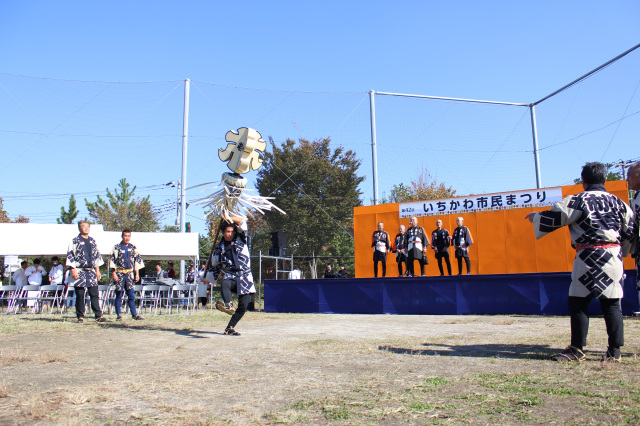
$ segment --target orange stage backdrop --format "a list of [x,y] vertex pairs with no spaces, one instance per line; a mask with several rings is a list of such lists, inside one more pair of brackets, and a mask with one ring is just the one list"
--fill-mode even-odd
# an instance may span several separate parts
[[[472,274],[509,274],[571,271],[576,251],[571,246],[568,228],[563,228],[536,241],[532,225],[525,217],[530,211],[544,211],[551,207],[540,207],[436,216],[418,217],[418,224],[424,228],[429,239],[436,226],[436,220],[441,219],[451,235],[456,227],[456,217],[462,216],[471,233],[474,243],[469,250]],[[373,249],[371,245],[371,237],[379,222],[383,222],[392,242],[401,224],[409,228],[409,219],[400,218],[398,203],[358,207],[354,208],[354,227],[355,273],[357,278],[373,277]],[[627,186],[625,181],[606,182],[606,189],[628,203]],[[433,250],[429,247],[427,254],[429,262],[425,270],[428,276],[440,275]],[[394,252],[387,255],[387,277],[394,277],[398,275]],[[562,197],[583,191],[582,185],[562,186]],[[449,249],[453,273],[457,274],[457,261],[454,255],[454,249]],[[634,269],[633,259],[628,257],[624,259],[625,269]],[[419,271],[417,261],[414,267]]]

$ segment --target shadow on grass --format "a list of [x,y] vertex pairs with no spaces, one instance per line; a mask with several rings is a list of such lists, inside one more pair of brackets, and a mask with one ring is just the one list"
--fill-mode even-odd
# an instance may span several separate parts
[[378,350],[399,354],[413,355],[436,356],[470,357],[493,358],[522,359],[547,359],[553,354],[559,351],[557,348],[551,348],[547,345],[504,344],[462,345],[449,345],[425,343],[426,349],[411,349],[388,346],[379,346]]
[[[203,331],[192,329],[184,329],[157,327],[143,322],[127,323],[111,321],[104,323],[96,323],[94,319],[85,317],[85,321],[82,325],[77,323],[78,327],[83,327],[88,324],[94,324],[102,328],[129,330],[137,330],[158,331],[171,332],[177,334],[176,335],[200,339],[209,337],[203,335],[217,335],[224,336],[224,332],[207,331]],[[75,319],[67,318],[54,317],[48,318],[30,318],[22,317],[21,320],[37,322],[66,322],[75,323]]]

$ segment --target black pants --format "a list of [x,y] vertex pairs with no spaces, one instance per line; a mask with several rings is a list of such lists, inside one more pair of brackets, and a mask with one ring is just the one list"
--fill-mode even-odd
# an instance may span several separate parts
[[447,266],[448,274],[452,276],[452,269],[450,261],[449,254],[446,250],[442,252],[437,252],[435,255],[436,258],[438,263],[438,267],[441,274],[442,275],[444,275],[444,272],[442,262],[443,257],[445,261]]
[[77,318],[83,318],[85,314],[85,295],[87,291],[89,295],[92,311],[94,312],[95,318],[100,318],[103,314],[100,308],[99,299],[99,291],[98,286],[93,286],[88,288],[82,287],[75,287],[76,297],[76,312]]
[[379,261],[382,265],[382,277],[386,277],[386,260],[374,260],[374,277],[378,277],[378,263]]
[[462,273],[462,259],[464,259],[466,264],[467,272],[467,274],[470,274],[470,260],[468,256],[464,256],[466,257],[457,257],[458,269],[458,275],[461,275]]
[[[591,297],[574,297],[570,296],[568,299],[568,305],[571,321],[571,345],[581,349],[586,345],[589,323],[588,305],[592,299]],[[624,345],[624,340],[623,319],[620,304],[620,299],[605,299],[601,298],[599,301],[604,316],[608,337],[608,349],[612,350],[620,347]]]
[[417,258],[417,259],[410,254],[409,254],[408,258],[407,269],[410,275],[415,275],[414,270],[414,266],[415,260],[418,260],[420,266],[421,276],[425,276],[425,264],[426,256],[420,257],[422,258]]
[[[251,300],[251,294],[244,294],[242,295],[238,295],[238,305],[228,324],[228,327],[234,328],[244,315],[248,308],[248,306]],[[231,303],[232,299],[232,291],[237,293],[237,284],[236,280],[228,279],[223,279],[221,283],[221,292],[222,298],[225,304]]]
[[398,256],[397,260],[397,264],[398,268],[399,276],[402,276],[403,274],[403,263],[405,267],[405,270],[408,270],[407,257],[408,256],[404,255],[402,256]]

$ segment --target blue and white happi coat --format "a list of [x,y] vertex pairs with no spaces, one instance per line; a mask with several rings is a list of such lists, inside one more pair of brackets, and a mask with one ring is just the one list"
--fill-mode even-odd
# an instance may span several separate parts
[[[79,233],[68,246],[66,266],[75,268],[79,275],[79,279],[74,282],[74,286],[79,287],[92,287],[98,285],[97,276],[94,268],[102,266],[104,264],[96,242],[91,236],[84,240]],[[84,247],[86,243],[91,243],[91,259],[86,259]]]
[[240,295],[256,293],[251,270],[250,256],[246,240],[246,234],[247,226],[244,220],[239,226],[235,238],[227,244],[231,244],[231,252],[225,250],[224,238],[215,248],[211,258],[211,263],[214,280],[219,281],[226,279],[235,280],[237,284],[237,294]]
[[604,248],[585,248],[577,251],[573,266],[569,296],[614,299],[622,298],[623,292],[624,269],[622,259],[631,251],[635,228],[634,216],[630,207],[619,198],[605,191],[604,185],[591,185],[584,192],[566,197],[557,203],[549,210],[536,214],[533,223],[537,239],[564,226],[568,226],[573,247],[579,244],[596,245],[613,244],[613,246]]
[[[134,271],[138,271],[144,267],[144,262],[135,245],[131,244],[126,245],[121,243],[114,245],[110,256],[109,267],[116,270],[118,281],[115,285],[115,291],[119,291],[128,290],[134,287],[135,283],[135,276]],[[130,264],[126,265],[126,256],[125,254],[127,247],[129,252],[129,260]],[[131,269],[131,271],[127,273],[119,272],[118,269],[122,270]]]
[[636,229],[635,236],[635,249],[634,253],[636,270],[637,287],[640,291],[640,191],[636,191],[634,198],[632,199],[631,206],[633,211],[635,215],[635,225]]

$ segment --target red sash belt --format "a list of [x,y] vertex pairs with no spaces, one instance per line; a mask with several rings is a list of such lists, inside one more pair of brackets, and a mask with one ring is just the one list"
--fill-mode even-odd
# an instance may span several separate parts
[[586,249],[604,249],[609,248],[620,247],[620,243],[597,243],[593,244],[576,244],[575,249],[577,251],[583,250]]

